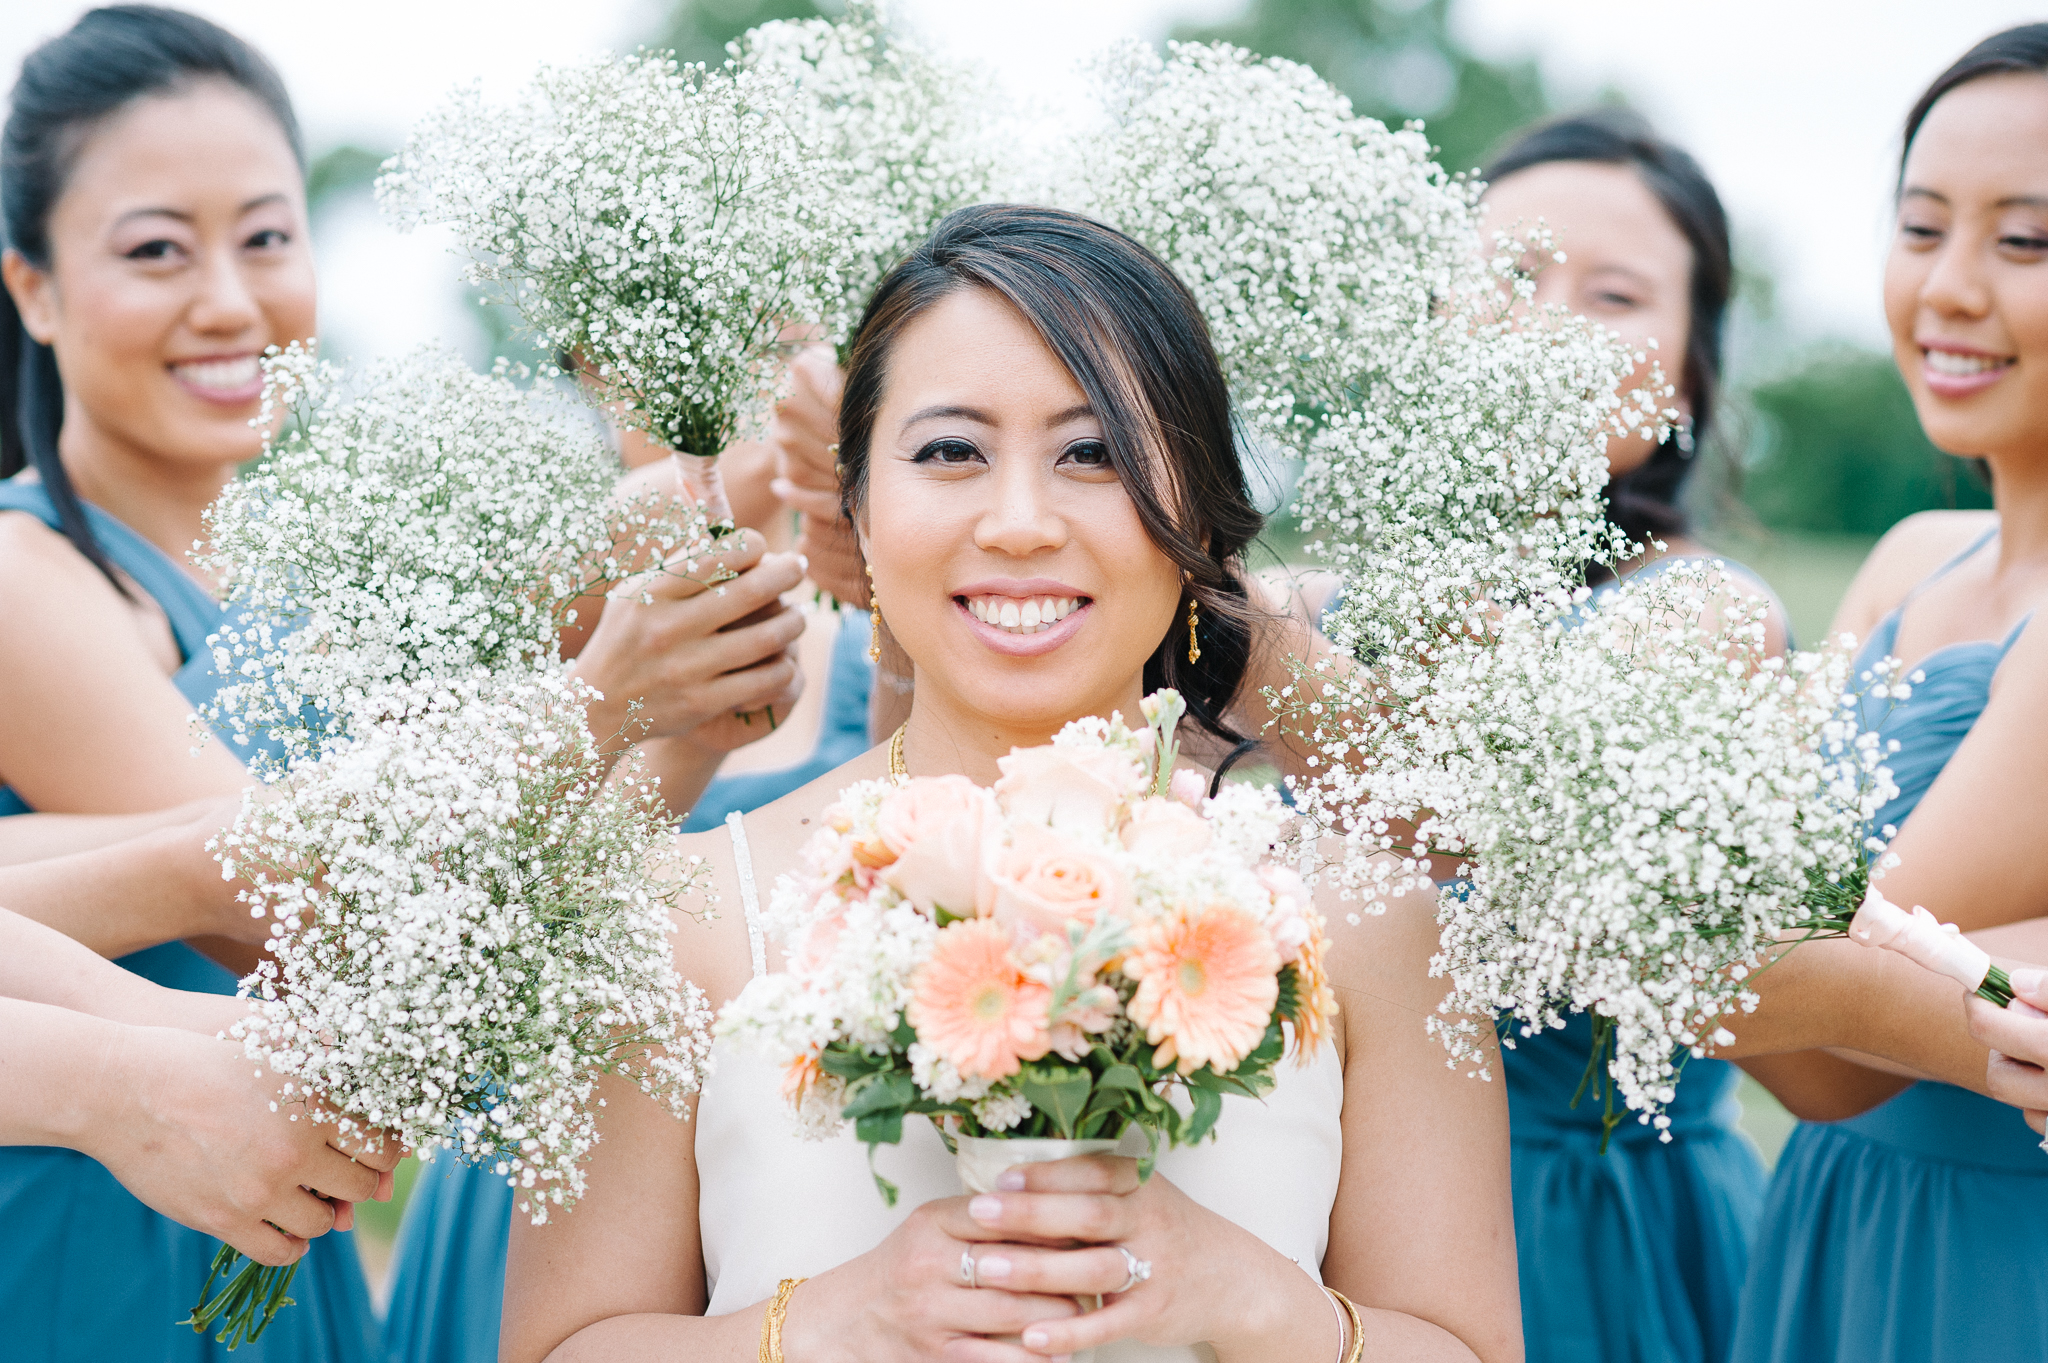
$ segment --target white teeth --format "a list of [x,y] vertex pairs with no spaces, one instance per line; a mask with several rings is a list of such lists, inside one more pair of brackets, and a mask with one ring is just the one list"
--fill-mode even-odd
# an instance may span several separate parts
[[975,619],[999,628],[1022,634],[1042,633],[1078,609],[1081,598],[1036,598],[1020,601],[1010,598],[979,597],[967,599],[966,606]]
[[1969,376],[2004,367],[2009,361],[2002,359],[1978,355],[1972,355],[1929,348],[1925,353],[1927,367],[1933,372],[1949,376]]
[[260,372],[258,360],[254,355],[231,359],[184,363],[171,366],[173,370],[180,378],[197,387],[224,390],[233,390],[246,387],[257,379]]

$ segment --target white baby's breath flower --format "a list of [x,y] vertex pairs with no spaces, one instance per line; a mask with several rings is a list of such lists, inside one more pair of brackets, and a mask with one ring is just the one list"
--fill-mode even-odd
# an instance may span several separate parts
[[351,375],[295,347],[267,361],[266,406],[290,418],[259,466],[229,484],[207,514],[210,548],[204,562],[218,572],[239,609],[215,640],[217,666],[230,680],[207,706],[207,717],[245,737],[254,729],[278,736],[287,759],[314,756],[365,695],[393,684],[467,675],[477,668],[521,671],[557,658],[557,632],[624,577],[693,544],[710,545],[708,524],[699,508],[611,498],[618,466],[580,404],[514,381],[505,367],[477,375],[455,354],[431,346]]
[[252,1057],[318,1094],[353,1125],[383,1127],[417,1150],[450,1147],[513,1182],[536,1221],[582,1192],[582,1159],[597,1139],[593,1088],[600,1073],[623,1073],[681,1117],[708,1064],[710,1011],[702,992],[678,978],[671,965],[671,907],[701,888],[702,866],[675,862],[660,805],[631,767],[611,774],[584,721],[589,689],[548,670],[415,681],[370,694],[348,718],[348,738],[250,798],[218,849],[225,867],[251,880],[245,900],[277,918],[268,958],[246,984],[261,1002],[257,1016],[238,1027]]

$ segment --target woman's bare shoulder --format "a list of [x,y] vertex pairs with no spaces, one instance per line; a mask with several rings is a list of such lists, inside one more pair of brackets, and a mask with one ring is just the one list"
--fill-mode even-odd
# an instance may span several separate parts
[[1836,614],[1833,629],[1863,638],[1886,614],[1899,605],[1914,588],[1998,525],[1994,512],[1939,510],[1914,514],[1899,522],[1875,544],[1850,586]]
[[[671,850],[681,864],[697,861],[693,887],[677,899],[674,958],[677,970],[706,991],[716,1005],[738,993],[752,973],[752,952],[745,911],[748,887],[741,873],[738,848],[729,825],[676,837]],[[759,908],[766,909],[777,878],[796,866],[803,843],[816,830],[824,810],[853,782],[886,774],[886,757],[878,751],[868,753],[763,807],[743,814],[740,823],[752,892]]]

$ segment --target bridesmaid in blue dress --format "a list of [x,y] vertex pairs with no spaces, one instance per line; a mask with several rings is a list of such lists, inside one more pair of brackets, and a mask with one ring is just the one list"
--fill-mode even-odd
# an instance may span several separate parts
[[[2048,364],[2048,28],[2038,23],[1990,37],[1939,77],[1906,122],[1896,235],[1886,268],[1885,301],[1897,359],[1929,438],[1941,449],[1987,460],[1998,510],[1993,514],[1931,513],[1903,522],[1874,550],[1837,617],[1842,628],[1868,635],[1862,662],[1893,654],[1920,676],[1906,701],[1868,715],[1899,748],[1890,761],[1901,792],[1878,821],[1900,828],[1885,893],[1974,931],[2041,915],[2038,887],[2039,829],[1999,828],[2000,815],[2042,778],[2024,753],[2048,719],[2000,675],[2032,653],[2048,597],[2048,398],[2030,378]],[[1960,1088],[1925,1080],[1847,1121],[1802,1124],[1788,1142],[1774,1177],[1738,1323],[1735,1359],[1934,1363],[2048,1355],[2048,1160],[2017,1112]],[[1761,1076],[1796,1110],[1841,1106],[1825,1065]],[[1779,1006],[1767,991],[1760,1021]]]
[[[1692,1060],[1672,1106],[1669,1144],[1648,1127],[1626,1122],[1600,1153],[1601,1105],[1587,1099],[1572,1107],[1591,1049],[1591,1021],[1579,1014],[1564,1029],[1522,1038],[1501,1058],[1510,1106],[1514,1197],[1525,1345],[1531,1363],[1623,1363],[1630,1360],[1723,1363],[1762,1198],[1766,1173],[1751,1142],[1738,1130],[1737,1070],[1725,1060]],[[1654,446],[1647,439],[1610,442],[1609,515],[1637,544],[1664,543],[1625,571],[1653,573],[1670,563],[1711,556],[1688,535],[1678,496],[1711,422],[1719,372],[1720,334],[1732,276],[1728,231],[1717,195],[1694,161],[1631,115],[1604,111],[1543,124],[1520,137],[1486,171],[1489,228],[1547,222],[1567,259],[1539,273],[1537,299],[1598,320],[1639,346],[1652,337],[1687,418],[1674,437]],[[1788,643],[1782,610],[1774,607],[1768,643],[1778,652]],[[1770,598],[1760,578],[1730,564],[1746,591]],[[1611,580],[1595,585],[1592,607],[1614,586]]]
[[[0,476],[31,469],[1,486],[0,571],[11,593],[0,619],[0,686],[10,697],[0,735],[0,811],[139,812],[239,790],[243,769],[219,742],[194,753],[185,715],[217,686],[206,638],[220,625],[220,605],[165,550],[196,538],[199,510],[254,447],[256,356],[265,345],[311,334],[312,289],[296,125],[278,77],[252,49],[210,23],[174,11],[96,11],[28,57],[13,93],[4,151],[7,304],[0,311],[5,383],[0,388]],[[194,1305],[216,1242],[145,1207],[96,1162],[65,1149],[0,1150],[0,1298],[10,1359],[202,1359],[225,1357],[223,1346],[176,1324]],[[313,1241],[293,1283],[296,1303],[245,1357],[313,1362],[363,1357],[374,1341],[375,1320],[350,1236],[330,1233]],[[124,966],[166,986],[232,994],[236,974],[175,941],[121,959]]]
[[[490,1363],[497,1358],[508,1237],[515,1193],[503,1178],[445,1156],[422,1167],[410,1197],[393,1261],[393,1286],[384,1338],[384,1356],[388,1363]],[[812,630],[834,629],[816,740],[806,760],[782,769],[724,774],[710,784],[680,828],[691,832],[717,828],[731,813],[751,811],[815,780],[867,750],[870,695],[875,670],[868,660],[869,616],[863,611],[813,617]]]

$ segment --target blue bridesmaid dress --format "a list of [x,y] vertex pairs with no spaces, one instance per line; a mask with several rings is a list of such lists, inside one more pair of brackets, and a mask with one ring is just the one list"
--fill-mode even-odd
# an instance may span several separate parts
[[[1922,1081],[1861,1116],[1830,1124],[1801,1123],[1788,1140],[1772,1181],[1735,1332],[1736,1363],[1979,1363],[1986,1359],[2048,1359],[2048,1158],[2016,1110],[1952,1085]],[[1878,825],[1903,825],[1984,709],[1994,672],[2028,622],[2023,621],[2004,640],[1963,642],[1936,650],[1915,669],[1923,676],[1904,703],[1866,701],[1864,720],[1900,746],[1889,762],[1901,794],[1878,815]],[[1904,602],[1878,626],[1858,660],[1859,673],[1892,651]],[[1995,530],[1928,580],[1933,581],[1995,538]]]
[[[422,1168],[409,1198],[394,1255],[392,1289],[383,1339],[385,1363],[496,1363],[509,1230],[515,1193],[504,1179],[444,1152]],[[776,771],[743,773],[713,780],[680,828],[686,833],[722,827],[728,812],[749,812],[828,773],[868,749],[868,708],[874,673],[866,654],[868,638],[864,614],[843,612],[834,644],[819,738],[810,756],[800,764]]]
[[[1570,1106],[1592,1051],[1592,1020],[1580,1013],[1567,1018],[1567,1027],[1521,1038],[1501,1057],[1510,1111],[1513,1198],[1526,1354],[1529,1363],[1721,1363],[1728,1356],[1735,1312],[1764,1195],[1766,1172],[1751,1140],[1739,1130],[1738,1070],[1730,1061],[1688,1059],[1672,1105],[1669,1144],[1629,1115],[1600,1154],[1601,1107],[1590,1087],[1576,1109]],[[1765,595],[1770,588],[1742,565],[1716,559]],[[1644,566],[1631,581],[1691,558],[1673,555]],[[1592,607],[1615,588],[1611,582],[1594,589]]]
[[[79,1360],[215,1363],[230,1357],[225,1346],[180,1324],[196,1301],[219,1242],[165,1218],[135,1199],[98,1162],[71,1150],[43,1147],[0,1148],[0,1342],[0,1356],[23,1363],[74,1363]],[[375,1317],[351,1234],[332,1232],[313,1241],[291,1285],[295,1304],[282,1311],[258,1342],[233,1352],[238,1363],[350,1363],[371,1357],[377,1336]],[[218,629],[223,609],[164,553],[111,516],[86,505],[86,518],[109,560],[163,607],[184,662],[172,681],[197,706],[220,685],[206,638]],[[162,985],[201,992],[234,994],[233,974],[182,943],[172,942],[121,958],[118,964]],[[41,484],[0,481],[0,510],[27,512],[57,530],[60,519]],[[0,816],[31,812],[15,791],[0,788]]]

